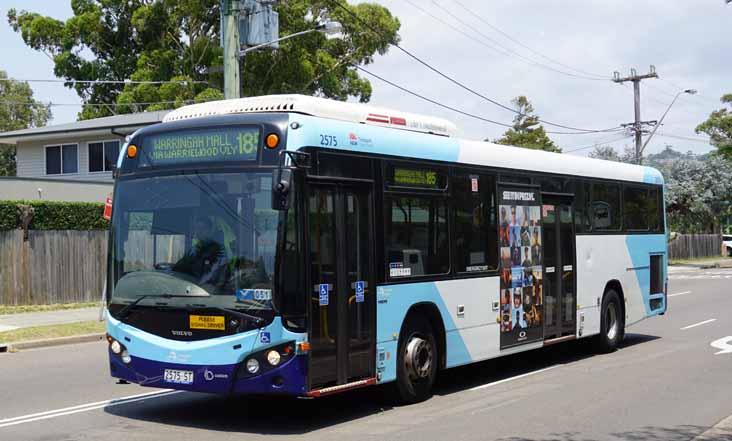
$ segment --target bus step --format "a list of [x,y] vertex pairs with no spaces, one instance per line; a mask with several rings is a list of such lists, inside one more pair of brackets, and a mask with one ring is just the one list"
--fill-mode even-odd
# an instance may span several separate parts
[[549,339],[544,341],[544,346],[548,346],[568,341],[575,340],[577,336],[573,335],[567,335],[569,336],[565,336],[557,338]]
[[333,394],[364,387],[374,385],[376,384],[376,378],[369,378],[357,381],[340,385],[329,387],[321,389],[310,391],[307,395],[311,397],[319,397]]

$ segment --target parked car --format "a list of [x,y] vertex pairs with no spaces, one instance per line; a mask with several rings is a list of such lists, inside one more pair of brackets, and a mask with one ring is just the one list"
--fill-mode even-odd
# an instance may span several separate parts
[[727,256],[732,258],[732,235],[723,235],[723,246]]

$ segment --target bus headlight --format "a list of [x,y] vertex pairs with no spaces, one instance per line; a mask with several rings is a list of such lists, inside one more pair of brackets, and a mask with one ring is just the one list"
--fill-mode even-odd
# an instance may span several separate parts
[[270,365],[275,366],[279,364],[281,360],[281,357],[278,351],[274,350],[272,350],[267,353],[266,358]]
[[260,366],[258,361],[254,358],[250,358],[246,363],[246,367],[247,371],[251,374],[256,374],[259,370]]
[[120,354],[122,350],[120,343],[118,341],[114,340],[110,345],[110,348],[114,354]]
[[130,355],[126,349],[121,353],[121,359],[125,364],[129,364],[131,361],[132,360]]

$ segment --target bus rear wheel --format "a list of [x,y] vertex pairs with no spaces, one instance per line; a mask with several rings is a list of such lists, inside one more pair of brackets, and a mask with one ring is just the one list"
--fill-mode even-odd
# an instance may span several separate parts
[[605,294],[603,299],[601,311],[601,327],[600,334],[597,338],[597,345],[600,352],[607,353],[615,351],[622,340],[624,335],[624,319],[620,297],[614,289],[609,289]]
[[411,315],[403,325],[398,344],[397,367],[397,379],[395,387],[396,397],[399,402],[409,404],[420,402],[429,398],[432,394],[432,388],[436,378],[439,359],[438,349],[432,328],[428,320],[423,315]]

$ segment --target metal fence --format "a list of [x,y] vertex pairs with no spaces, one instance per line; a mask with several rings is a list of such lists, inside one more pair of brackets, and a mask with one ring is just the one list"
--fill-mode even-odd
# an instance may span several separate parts
[[26,242],[22,230],[0,231],[0,305],[19,305],[88,302],[101,299],[106,269],[107,239],[107,231],[44,231],[30,230]]
[[707,234],[678,234],[676,238],[669,243],[669,258],[673,260],[684,259],[689,259],[707,257],[721,256],[722,239],[721,235]]

